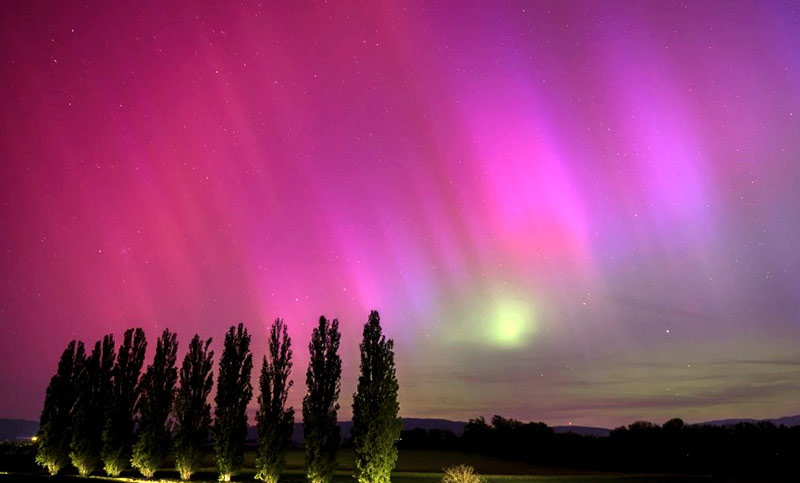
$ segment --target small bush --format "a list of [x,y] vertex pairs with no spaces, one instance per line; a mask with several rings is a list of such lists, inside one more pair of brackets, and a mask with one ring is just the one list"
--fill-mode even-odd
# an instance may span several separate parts
[[444,472],[442,479],[442,483],[487,483],[486,478],[474,472],[474,468],[464,464],[442,469]]

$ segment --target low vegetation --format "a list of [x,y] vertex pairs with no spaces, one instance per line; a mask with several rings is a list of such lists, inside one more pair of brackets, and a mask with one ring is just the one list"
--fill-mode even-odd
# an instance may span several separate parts
[[462,464],[460,465],[454,466],[442,469],[444,473],[441,480],[442,483],[488,483],[484,477],[476,473],[475,472],[473,467]]

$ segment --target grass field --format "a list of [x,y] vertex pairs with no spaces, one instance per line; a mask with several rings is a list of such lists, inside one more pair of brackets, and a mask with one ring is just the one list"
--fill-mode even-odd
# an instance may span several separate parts
[[[662,482],[677,481],[686,483],[714,481],[710,477],[605,473],[563,468],[544,467],[482,455],[451,451],[404,450],[400,452],[397,466],[392,478],[393,483],[438,483],[441,479],[441,468],[461,464],[473,465],[477,472],[486,476],[489,483],[513,483],[546,482],[558,483],[575,482],[589,483],[602,482]],[[53,478],[43,475],[0,472],[0,482],[38,483],[78,482],[86,480],[70,474]],[[291,451],[287,457],[287,470],[280,483],[306,483],[304,471],[304,457],[302,451]],[[350,450],[342,450],[339,454],[339,465],[333,483],[353,483],[354,453]],[[204,462],[204,467],[194,475],[192,481],[215,482],[217,476],[212,457],[209,453]],[[235,480],[254,482],[254,452],[248,451],[245,456],[245,467]],[[122,478],[116,479],[99,476],[91,477],[97,481],[145,481],[136,472],[125,472]],[[178,480],[177,471],[164,469],[156,474],[156,481]]]
[[[528,475],[501,475],[491,476],[487,479],[492,483],[598,483],[606,482],[633,483],[663,483],[675,481],[680,483],[709,482],[714,480],[709,477],[664,475],[646,475],[596,474],[594,475],[550,475],[546,476]],[[0,473],[0,481],[5,482],[36,483],[78,483],[87,479],[68,475],[53,477],[42,475],[16,474],[6,474]],[[392,483],[438,483],[441,478],[441,473],[400,473],[392,475]],[[155,480],[144,480],[132,475],[120,478],[92,477],[90,481],[127,482],[179,482],[176,474],[165,473],[157,475]],[[280,482],[287,483],[305,483],[306,479],[302,473],[293,471],[283,477]],[[199,474],[193,481],[201,483],[217,483],[215,474]],[[353,483],[352,475],[339,472],[332,483]],[[239,476],[235,481],[249,482],[258,481],[252,479],[252,474],[245,473]]]

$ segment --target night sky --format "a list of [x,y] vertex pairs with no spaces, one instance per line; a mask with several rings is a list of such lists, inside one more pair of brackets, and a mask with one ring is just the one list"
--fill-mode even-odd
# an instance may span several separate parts
[[800,6],[795,2],[424,2],[365,2],[67,2],[7,1],[0,8],[0,417],[37,419],[60,353],[72,337],[92,344],[105,333],[143,326],[152,344],[164,326],[178,331],[181,358],[192,335],[214,336],[218,356],[226,327],[242,320],[252,333],[258,371],[271,320],[284,317],[295,346],[295,385],[289,402],[300,407],[310,332],[320,314],[341,320],[343,379],[340,419],[349,419],[358,368],[358,342],[370,309],[380,310],[385,331],[395,340],[402,416],[461,419],[495,414],[552,424],[617,425],[645,418],[659,423],[676,416],[692,422],[726,417],[775,417],[800,413]]

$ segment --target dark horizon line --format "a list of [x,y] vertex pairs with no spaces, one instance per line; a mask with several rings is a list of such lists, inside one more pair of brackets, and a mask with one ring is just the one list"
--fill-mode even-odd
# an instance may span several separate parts
[[[714,424],[719,425],[728,422],[772,422],[785,419],[797,418],[800,419],[800,412],[799,414],[767,418],[740,417],[724,418],[718,418],[695,422],[689,422],[678,416],[666,420],[666,422],[672,419],[682,419],[687,426],[696,425],[703,425]],[[506,419],[519,421],[524,424],[529,423],[543,423],[552,428],[570,427],[603,429],[612,430],[619,426],[610,427],[601,425],[573,424],[551,424],[541,420],[532,419],[528,420],[519,419],[496,414],[492,416],[500,416]],[[453,419],[445,417],[413,417],[400,415],[399,417],[404,420],[439,421],[445,421],[451,423],[467,424],[469,420]],[[10,421],[27,422],[39,424],[39,419],[0,417],[0,421]],[[658,424],[657,422],[644,419],[634,419],[624,426],[641,421],[651,422]],[[353,423],[351,419],[337,421],[337,424]],[[303,424],[302,419],[295,421],[295,424]],[[486,423],[491,425],[491,417],[486,419]],[[255,427],[255,425],[250,425],[248,417],[248,427]],[[476,416],[473,420],[483,416]]]

